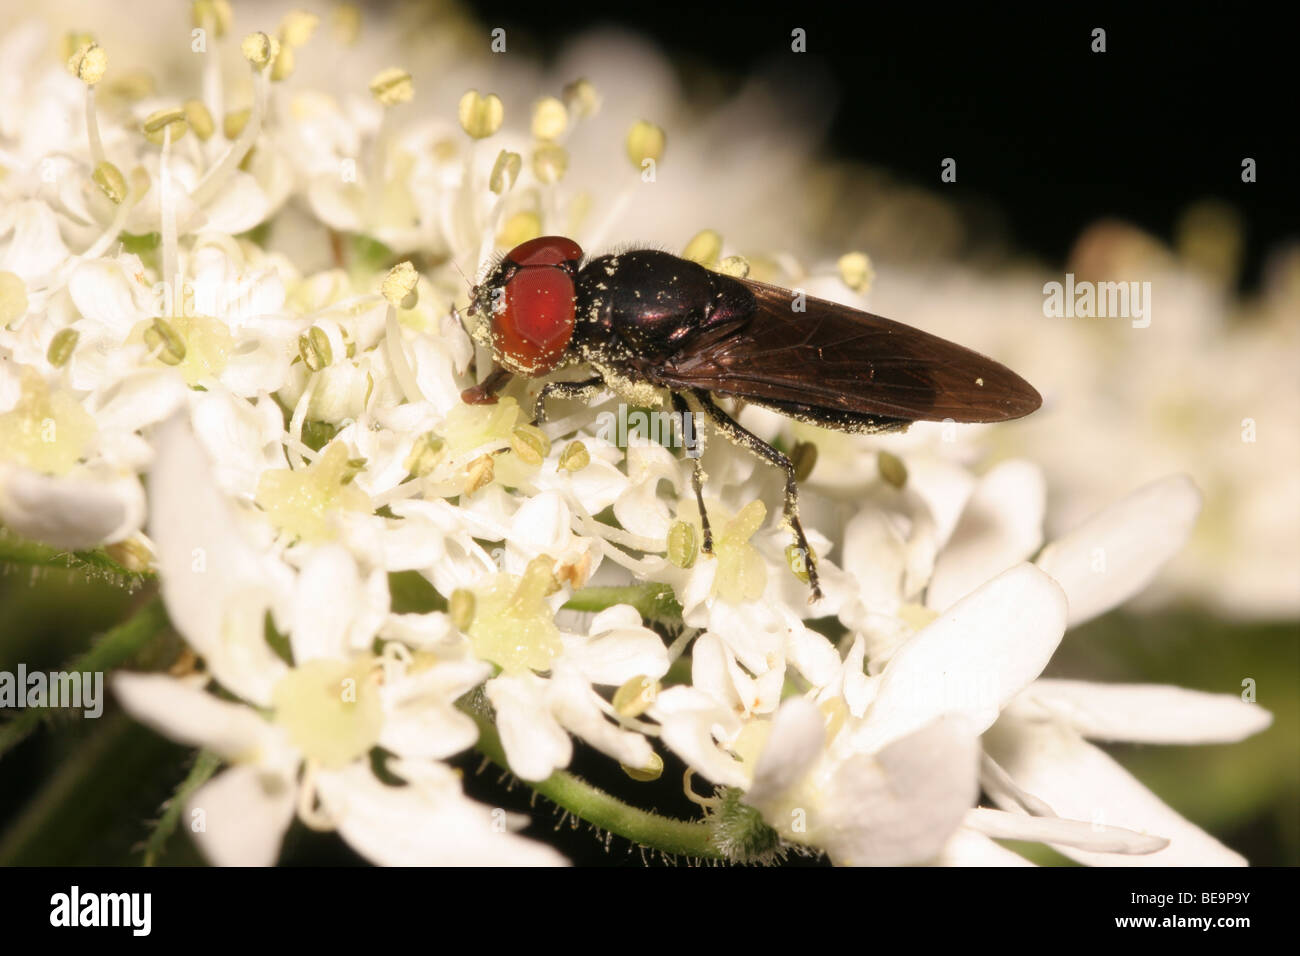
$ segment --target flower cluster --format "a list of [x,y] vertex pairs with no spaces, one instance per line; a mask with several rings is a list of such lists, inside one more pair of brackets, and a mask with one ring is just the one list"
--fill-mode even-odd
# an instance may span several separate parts
[[[1067,629],[1138,594],[1189,536],[1202,499],[1189,479],[1173,476],[1140,488],[1045,545],[1046,480],[1030,461],[958,461],[920,434],[894,439],[839,435],[745,408],[747,426],[795,453],[805,472],[803,515],[826,595],[815,607],[776,510],[779,476],[717,437],[703,449],[715,553],[704,555],[690,460],[670,447],[597,427],[619,396],[563,405],[542,428],[530,423],[538,383],[515,382],[496,405],[463,404],[460,393],[489,372],[488,356],[462,329],[466,271],[480,272],[498,251],[541,234],[566,234],[597,248],[630,205],[652,201],[666,133],[635,114],[617,117],[620,166],[584,183],[583,134],[611,135],[599,78],[561,85],[516,117],[496,94],[461,89],[445,111],[413,111],[420,83],[356,39],[360,13],[287,12],[278,24],[239,36],[223,0],[194,3],[194,36],[205,44],[199,83],[155,88],[148,74],[119,67],[110,36],[69,35],[60,62],[41,24],[23,24],[0,38],[0,516],[9,532],[70,549],[105,548],[125,565],[155,573],[170,620],[191,650],[167,673],[118,673],[112,686],[129,712],[174,739],[215,752],[227,767],[188,798],[207,822],[194,836],[216,864],[272,864],[291,821],[333,831],[375,863],[563,863],[556,851],[517,833],[528,821],[469,799],[448,760],[495,734],[512,773],[539,786],[571,763],[575,738],[621,764],[632,781],[657,778],[669,750],[717,790],[698,799],[725,858],[764,859],[753,847],[812,849],[844,864],[1025,862],[995,840],[1039,840],[1087,862],[1224,863],[1240,859],[1162,803],[1090,741],[1235,741],[1268,725],[1268,713],[1236,698],[1154,686],[1104,686],[1040,676]],[[365,63],[369,87],[334,94],[296,81],[324,44],[320,62]],[[871,283],[870,262],[852,253],[812,280],[843,298]],[[750,269],[706,228],[681,251],[717,269]],[[780,277],[780,257],[752,257],[754,270]],[[398,593],[414,579],[420,601]]]

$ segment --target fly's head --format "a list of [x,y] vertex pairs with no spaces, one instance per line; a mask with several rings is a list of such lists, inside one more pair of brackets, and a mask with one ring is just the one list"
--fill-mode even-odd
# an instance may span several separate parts
[[491,350],[497,362],[513,373],[531,377],[541,376],[563,364],[574,334],[576,310],[575,277],[584,252],[574,241],[563,237],[545,236],[520,244],[510,251],[482,282],[471,289],[471,306],[467,313],[476,318],[474,338]]

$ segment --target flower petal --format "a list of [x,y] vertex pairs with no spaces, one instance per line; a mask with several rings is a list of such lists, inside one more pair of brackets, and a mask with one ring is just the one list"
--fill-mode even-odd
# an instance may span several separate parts
[[1230,694],[1214,694],[1164,685],[1108,684],[1056,679],[1039,679],[1027,687],[1007,708],[1006,714],[1028,721],[1064,720],[1084,737],[1098,740],[1177,744],[1219,743],[1236,742],[1267,728],[1273,720],[1270,711]]
[[286,666],[265,641],[265,615],[289,589],[289,570],[266,556],[242,536],[238,515],[214,482],[208,457],[184,419],[178,415],[159,428],[156,437],[157,455],[150,475],[150,532],[158,554],[162,592],[171,621],[205,661],[210,671],[225,687],[253,703],[269,707],[273,685],[286,672]]
[[819,709],[805,698],[792,698],[784,703],[773,718],[767,739],[753,772],[753,780],[746,793],[746,802],[761,810],[765,804],[776,804],[800,782],[816,760],[825,745],[826,731],[825,722]]
[[1099,853],[1122,854],[1150,854],[1165,848],[1170,843],[1167,839],[1107,825],[1057,817],[1035,816],[983,808],[969,810],[964,824],[991,837],[1048,843],[1058,846],[1084,849]]
[[[1172,810],[1109,756],[1067,728],[1054,724],[1031,724],[1008,716],[999,721],[984,737],[986,749],[1020,787],[1038,797],[1064,817],[1156,834],[1171,841],[1163,851],[1139,856],[1111,856],[1063,846],[1061,851],[1081,862],[1096,865],[1157,866],[1221,866],[1244,865],[1245,860]],[[994,800],[1007,809],[1015,809],[1008,797],[995,795]]]
[[942,612],[996,574],[1032,556],[1043,544],[1042,530],[1046,501],[1046,485],[1041,469],[1026,461],[1014,460],[1000,464],[983,477],[966,506],[950,539],[938,558],[926,594],[926,606]]
[[194,685],[165,675],[120,672],[111,678],[115,696],[131,716],[173,740],[190,746],[210,749],[229,761],[256,759],[273,747],[274,729],[248,706],[222,700]]
[[486,693],[497,712],[497,726],[511,771],[524,780],[544,780],[556,769],[566,767],[572,758],[572,742],[568,734],[551,713],[545,698],[544,688],[537,687],[530,679],[502,676],[486,682]]
[[1071,532],[1045,547],[1036,564],[1061,584],[1069,600],[1069,625],[1073,626],[1114,608],[1145,588],[1161,568],[1186,543],[1202,504],[1202,495],[1187,475],[1176,475],[1149,484],[1093,516]]
[[276,862],[284,835],[294,816],[297,788],[290,779],[265,772],[256,766],[244,765],[228,769],[196,791],[186,804],[186,818],[195,841],[207,859],[217,866],[271,866]]
[[18,466],[0,464],[0,522],[19,535],[66,549],[85,549],[125,539],[142,525],[145,507],[144,494],[138,479],[133,475],[103,479],[79,475],[51,476]]
[[993,723],[1004,705],[1040,674],[1061,640],[1067,613],[1065,596],[1053,580],[1030,564],[1022,564],[998,576],[956,604],[942,616],[912,637],[893,657],[881,675],[879,691],[854,739],[856,748],[868,753],[909,733],[946,714],[962,714],[978,734]]
[[944,718],[893,742],[875,755],[859,754],[838,767],[828,784],[823,807],[809,827],[810,841],[825,848],[837,865],[895,866],[928,861],[938,856],[978,796],[979,741],[963,718]]
[[334,819],[339,833],[355,850],[376,864],[391,866],[562,866],[566,860],[553,849],[509,832],[522,822],[499,809],[492,810],[464,796],[456,773],[442,764],[396,760],[389,768],[409,782],[407,786],[389,786],[377,780],[367,767],[355,764],[342,771],[318,774],[317,791],[327,814]]
[[742,788],[748,785],[749,779],[741,764],[718,747],[714,738],[729,740],[739,731],[739,723],[734,712],[720,704],[709,695],[693,687],[676,686],[660,693],[648,713],[661,724],[663,741],[694,770],[713,782]]

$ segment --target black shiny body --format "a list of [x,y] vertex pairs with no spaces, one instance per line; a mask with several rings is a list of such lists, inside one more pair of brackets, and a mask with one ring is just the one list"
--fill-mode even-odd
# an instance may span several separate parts
[[594,258],[581,269],[575,280],[577,326],[573,342],[582,351],[603,353],[606,361],[649,372],[695,336],[721,327],[733,327],[747,320],[755,308],[755,297],[743,284],[728,276],[709,270],[692,261],[656,250],[639,250]]

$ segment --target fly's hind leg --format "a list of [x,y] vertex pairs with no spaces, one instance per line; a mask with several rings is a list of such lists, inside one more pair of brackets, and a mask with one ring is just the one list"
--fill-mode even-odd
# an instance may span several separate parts
[[539,392],[535,403],[534,416],[536,422],[539,426],[546,421],[546,401],[551,398],[585,399],[605,385],[601,376],[595,376],[589,379],[578,381],[562,381],[547,383]]
[[730,441],[783,470],[786,476],[784,500],[784,515],[793,533],[796,545],[804,560],[811,592],[810,603],[820,600],[822,596],[817,573],[815,556],[808,543],[798,516],[798,489],[795,473],[795,466],[787,456],[743,427],[715,404],[707,391],[695,389],[690,392],[691,397],[714,426]]
[[[692,483],[700,516],[703,540],[701,549],[704,554],[713,554],[712,531],[703,498],[704,473],[698,444],[696,446],[693,460]],[[686,400],[680,394],[673,392],[672,399],[674,410],[681,416],[683,433],[685,435],[686,423],[686,416],[690,414],[690,409]]]

